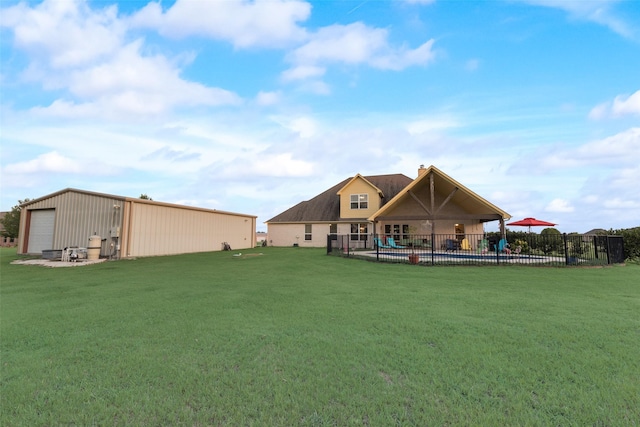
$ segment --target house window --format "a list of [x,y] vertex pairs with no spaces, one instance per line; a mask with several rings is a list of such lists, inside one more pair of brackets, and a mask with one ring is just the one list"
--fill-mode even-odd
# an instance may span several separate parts
[[368,194],[353,194],[351,195],[350,196],[350,205],[351,209],[367,209],[368,207]]
[[409,224],[385,224],[384,230],[386,236],[392,237],[396,240],[404,239],[409,237]]
[[355,224],[351,224],[351,240],[367,240],[368,230],[368,224],[366,223],[353,223]]
[[308,241],[312,240],[312,224],[305,224],[305,240]]

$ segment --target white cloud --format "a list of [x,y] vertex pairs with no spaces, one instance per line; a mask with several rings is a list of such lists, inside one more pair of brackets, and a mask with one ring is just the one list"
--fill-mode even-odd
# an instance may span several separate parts
[[609,114],[610,109],[610,105],[609,101],[604,103],[598,104],[598,105],[592,108],[588,115],[588,118],[592,120],[600,120],[606,118]]
[[164,12],[160,4],[153,1],[131,17],[131,25],[138,27],[154,28],[167,37],[182,38],[195,35],[230,41],[235,47],[244,48],[256,46],[269,47],[282,47],[305,38],[305,30],[297,24],[308,19],[312,6],[307,2],[296,0],[260,0],[256,1],[234,0],[217,1],[213,0],[178,0]]
[[292,68],[283,73],[283,78],[289,80],[316,77],[323,74],[325,65],[332,63],[343,63],[353,65],[365,64],[378,69],[398,71],[414,65],[425,65],[435,60],[435,54],[432,50],[434,39],[430,40],[415,49],[411,49],[405,46],[393,47],[388,42],[388,30],[370,27],[360,22],[347,25],[341,25],[337,24],[321,28],[315,33],[311,35],[308,42],[294,50],[287,56],[287,60],[293,64]]
[[121,45],[125,32],[125,27],[117,18],[117,9],[114,5],[101,10],[91,10],[84,0],[70,0],[64,1],[46,0],[30,9],[24,2],[2,10],[3,18],[0,25],[13,29],[16,46],[27,51],[36,58],[42,57],[52,69],[62,69],[84,65],[117,51]]
[[453,128],[460,126],[460,125],[455,119],[445,116],[440,117],[436,117],[418,120],[410,123],[407,126],[407,130],[410,135],[426,134]]
[[171,60],[161,54],[145,55],[142,38],[125,44],[126,25],[118,17],[116,7],[92,10],[83,0],[58,1],[47,0],[31,9],[23,3],[3,10],[3,26],[13,29],[16,47],[28,53],[30,64],[23,74],[28,80],[40,82],[46,90],[60,92],[59,98],[53,101],[47,106],[32,107],[31,111],[39,115],[80,119],[95,117],[103,119],[133,119],[138,116],[153,116],[165,113],[179,107],[237,105],[242,101],[237,95],[229,91],[185,80],[180,76],[182,67],[188,64],[190,57],[184,55],[177,60]]
[[640,115],[640,90],[630,95],[617,95],[612,102],[608,102],[602,103],[596,106],[590,111],[589,116],[590,119],[598,120],[610,117],[614,117],[615,118],[627,115]]
[[52,151],[41,155],[31,160],[7,165],[4,169],[5,173],[14,175],[27,174],[35,174],[51,172],[55,173],[78,174],[104,175],[109,173],[113,169],[109,167],[103,168],[104,167],[96,168],[97,163],[93,162],[87,162],[71,159],[60,154],[56,151]]
[[279,116],[273,116],[272,120],[280,125],[284,128],[296,134],[301,138],[305,139],[314,136],[318,133],[318,124],[312,117],[306,116],[289,117]]
[[605,165],[618,167],[622,165],[633,165],[637,164],[640,157],[640,128],[632,128],[625,131],[606,138],[589,142],[581,146],[568,149],[560,150],[556,149],[551,153],[542,159],[541,165],[545,168],[553,168],[564,169],[570,167],[576,167],[588,165]]
[[523,2],[534,5],[560,9],[568,13],[572,18],[594,22],[607,27],[616,33],[628,38],[632,38],[637,36],[637,30],[630,26],[622,19],[616,16],[610,7],[618,1],[616,0],[551,0],[519,0]]
[[[277,153],[234,153],[234,156],[224,159],[218,159],[210,165],[199,172],[202,183],[219,182],[224,182],[224,188],[228,189],[232,186],[253,186],[255,192],[261,192],[257,189],[268,183],[264,180],[271,178],[296,178],[312,176],[316,171],[313,161],[306,160],[289,151]],[[260,177],[260,182],[252,181],[249,177]],[[243,195],[247,193],[236,193],[236,195]]]
[[620,95],[615,98],[613,102],[612,109],[612,114],[615,116],[619,116],[629,114],[640,115],[640,89],[633,94],[629,96]]
[[630,200],[618,198],[617,197],[608,200],[603,203],[604,207],[608,209],[625,209],[623,210],[634,209],[636,210],[640,209],[640,200]]
[[323,67],[307,65],[303,65],[287,70],[282,73],[282,80],[285,81],[303,80],[311,78],[320,77],[324,75],[327,70]]
[[71,74],[69,81],[69,90],[81,99],[97,99],[102,104],[112,105],[115,109],[129,113],[155,114],[166,111],[175,106],[184,106],[205,105],[212,106],[240,103],[240,98],[231,92],[217,88],[207,87],[201,84],[186,81],[180,78],[178,69],[162,55],[147,57],[140,55],[141,42],[137,41],[122,48],[110,61],[91,68],[79,70]]
[[314,175],[315,170],[311,162],[294,158],[292,153],[282,153],[282,154],[262,156],[251,164],[250,169],[260,176],[284,177],[287,176],[301,177]]
[[550,212],[568,213],[574,211],[574,207],[570,203],[569,201],[560,198],[556,198],[549,203],[545,208],[545,211]]
[[260,91],[257,95],[255,99],[255,104],[262,106],[267,106],[274,105],[280,102],[281,98],[281,92],[270,92]]
[[[631,129],[606,138],[590,142],[580,147],[573,152],[574,159],[579,162],[590,162],[605,163],[613,165],[632,164],[637,164],[640,157],[640,127]],[[571,152],[565,152],[566,157],[570,157]]]

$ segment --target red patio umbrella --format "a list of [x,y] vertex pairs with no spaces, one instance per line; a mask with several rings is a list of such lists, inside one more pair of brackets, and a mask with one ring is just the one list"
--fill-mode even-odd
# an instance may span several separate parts
[[521,220],[508,223],[505,225],[521,226],[525,226],[529,228],[529,232],[531,232],[531,227],[534,226],[555,226],[556,224],[545,221],[540,220],[533,218],[529,217]]

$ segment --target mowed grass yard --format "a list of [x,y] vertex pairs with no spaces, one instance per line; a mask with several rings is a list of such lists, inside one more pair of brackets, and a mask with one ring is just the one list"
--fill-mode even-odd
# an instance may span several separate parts
[[599,268],[482,267],[429,267],[383,264],[326,256],[323,250],[287,248],[260,248],[247,251],[222,252],[116,261],[70,269],[12,265],[16,250],[1,249],[1,408],[1,426],[104,425],[168,426],[299,426],[477,425],[568,426],[640,426],[640,265]]

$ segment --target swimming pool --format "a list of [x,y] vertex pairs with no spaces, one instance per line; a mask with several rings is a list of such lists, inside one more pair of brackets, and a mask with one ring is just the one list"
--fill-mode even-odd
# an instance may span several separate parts
[[[415,254],[419,256],[420,259],[429,259],[432,257],[451,259],[470,260],[495,261],[497,257],[496,253],[480,254],[467,253],[445,252],[415,252]],[[543,257],[524,255],[515,255],[499,254],[499,260],[527,260],[534,261],[536,260],[543,261],[547,259]],[[377,255],[385,257],[400,257],[405,258],[410,254],[406,252],[379,252]],[[371,252],[368,254],[376,255],[376,252]]]

